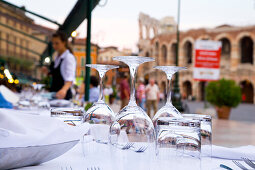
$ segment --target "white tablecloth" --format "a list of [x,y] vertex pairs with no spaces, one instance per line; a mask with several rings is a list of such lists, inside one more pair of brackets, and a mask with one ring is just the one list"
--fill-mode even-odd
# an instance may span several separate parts
[[[110,158],[105,158],[104,160],[94,159],[93,160],[85,157],[83,155],[81,144],[82,143],[78,143],[75,147],[63,155],[53,160],[43,164],[36,166],[20,168],[20,169],[25,170],[61,170],[61,168],[69,170],[71,166],[72,170],[87,170],[87,168],[94,167],[100,167],[100,170],[119,170],[121,169],[116,169],[112,167],[113,163]],[[220,168],[220,164],[223,164],[228,166],[232,168],[233,169],[238,169],[232,162],[231,160],[220,159],[214,158],[211,159],[207,158],[202,158],[201,163],[201,169],[204,170],[215,170],[219,169],[224,169]],[[179,167],[180,167],[180,170],[197,170],[197,166],[195,169],[194,165],[188,163],[186,164],[182,163]],[[160,162],[155,160],[150,170],[156,170],[158,169],[163,170],[161,166],[159,169],[158,165],[160,164]],[[167,169],[172,169],[170,168],[164,167]],[[133,161],[129,163],[131,165]],[[134,161],[136,161],[135,159],[134,157]],[[145,162],[145,164],[147,163],[149,162]]]
[[[63,155],[55,159],[37,166],[25,167],[20,169],[45,170],[61,170],[61,168],[67,170],[86,170],[91,167],[100,167],[100,170],[121,170],[121,168],[117,168],[113,165],[117,165],[119,163],[123,163],[117,159],[113,159],[109,156],[107,156],[102,153],[95,153],[95,157],[84,157],[82,150],[81,143],[78,143],[75,147]],[[254,159],[255,151],[255,146],[249,146],[237,148],[227,148],[223,147],[213,146],[213,156],[216,158],[201,158],[201,170],[212,170],[221,169],[220,164],[226,165],[234,169],[238,169],[232,162],[231,160],[223,159],[218,159],[220,158],[238,159],[242,156],[247,156]],[[155,159],[153,160],[148,160],[142,161],[142,164],[149,165],[150,163],[150,168],[141,170],[157,170],[172,169],[168,167],[173,167],[169,163],[160,161]],[[185,162],[178,162],[178,168],[173,168],[175,169],[186,170],[193,170],[191,169],[197,170],[198,168],[192,163],[183,161]],[[133,156],[128,155],[130,159],[126,166],[127,167],[132,167],[132,165],[139,161],[141,157],[141,153],[129,153]],[[29,114],[37,114],[41,116],[49,117],[49,112],[36,112],[30,111]],[[9,110],[8,113],[11,114],[17,114],[17,111]],[[126,168],[129,170],[140,170],[136,168]],[[102,147],[107,147],[107,145],[101,143]],[[24,113],[27,111],[21,111],[20,114]],[[163,167],[158,166],[163,164]],[[7,111],[3,109],[2,111]],[[165,163],[167,165],[164,167]]]

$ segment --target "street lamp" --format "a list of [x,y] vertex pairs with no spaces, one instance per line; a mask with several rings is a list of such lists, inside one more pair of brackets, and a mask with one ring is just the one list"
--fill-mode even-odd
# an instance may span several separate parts
[[71,34],[72,40],[72,45],[74,45],[75,41],[75,37],[78,35],[77,31],[73,31]]
[[71,34],[71,37],[74,38],[77,36],[77,31],[73,31]]
[[47,65],[48,64],[50,63],[50,57],[46,57],[44,61]]
[[[181,98],[181,96],[179,86],[179,74],[177,71],[174,83],[174,94],[173,99],[172,101],[176,108],[180,111],[184,111],[184,109],[182,105]],[[178,64],[179,52],[179,32],[180,16],[180,10],[181,0],[178,0],[177,17],[176,38],[177,39],[176,46],[176,66],[178,66],[179,62]]]

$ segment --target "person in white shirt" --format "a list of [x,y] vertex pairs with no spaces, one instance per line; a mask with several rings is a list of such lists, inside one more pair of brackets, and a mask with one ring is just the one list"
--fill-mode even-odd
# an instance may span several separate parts
[[149,83],[146,87],[145,89],[147,101],[146,99],[147,114],[151,117],[154,117],[151,114],[151,107],[152,105],[154,112],[154,116],[157,111],[159,98],[159,96],[160,92],[158,87],[156,83],[155,85],[155,81],[154,79],[150,79]]
[[57,53],[57,57],[56,57],[54,62],[51,63],[50,70],[50,74],[52,77],[52,81],[50,91],[52,92],[56,92],[56,97],[59,99],[64,99],[68,100],[72,98],[72,94],[71,89],[70,89],[75,79],[76,63],[76,61],[74,55],[73,55],[71,50],[68,45],[68,39],[66,35],[62,32],[58,32],[52,35],[52,45],[54,49]]

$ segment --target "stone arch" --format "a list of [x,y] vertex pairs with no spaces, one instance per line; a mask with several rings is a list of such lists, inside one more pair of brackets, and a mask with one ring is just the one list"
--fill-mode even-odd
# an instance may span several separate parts
[[147,29],[145,25],[142,25],[141,27],[142,33],[141,31],[142,37],[142,39],[146,39],[147,33]]
[[231,54],[231,43],[229,39],[225,37],[223,37],[220,39],[218,40],[221,41],[222,45],[221,52],[222,57],[230,58]]
[[211,36],[210,36],[206,34],[200,36],[196,39],[199,40],[211,40]]
[[239,41],[239,46],[240,58],[241,56],[240,61],[242,63],[248,63],[253,64],[253,57],[254,47],[254,43],[251,37],[249,36],[246,36],[242,37]]
[[195,40],[191,37],[186,37],[180,42],[180,46],[184,46],[184,44],[188,41],[190,41],[193,45],[195,42]]
[[188,40],[184,43],[183,48],[184,54],[185,64],[192,64],[193,50],[193,44]]
[[152,26],[150,29],[149,27],[149,38],[151,39],[156,35]]
[[161,57],[164,63],[167,63],[167,53],[168,49],[167,51],[167,46],[163,44],[161,47]]
[[240,84],[241,89],[242,93],[242,102],[250,103],[254,103],[254,87],[252,83],[253,82],[251,82],[247,80],[243,80],[245,81],[241,81]]
[[153,32],[155,37],[158,33],[158,31],[156,27],[153,27]]
[[170,57],[172,62],[170,63],[172,64],[176,64],[176,60],[177,50],[177,44],[178,43],[175,42],[171,43],[170,48]]
[[150,53],[148,51],[145,53],[145,57],[150,57]]
[[191,81],[187,80],[183,82],[183,97],[184,99],[188,99],[192,98],[192,85]]

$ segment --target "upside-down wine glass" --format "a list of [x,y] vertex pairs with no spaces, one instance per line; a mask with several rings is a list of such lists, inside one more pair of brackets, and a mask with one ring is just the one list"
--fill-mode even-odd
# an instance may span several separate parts
[[186,70],[186,67],[168,66],[155,66],[154,68],[159,70],[164,71],[167,77],[167,100],[165,106],[158,110],[152,120],[155,127],[156,127],[156,123],[158,119],[158,118],[163,117],[171,117],[182,118],[182,116],[180,112],[173,106],[171,99],[171,80],[173,75],[177,72],[181,70]]
[[[120,154],[122,158],[122,169],[150,169],[150,159],[152,159],[155,153],[155,133],[153,124],[151,120],[144,110],[136,104],[135,95],[135,78],[138,66],[143,63],[148,62],[154,61],[154,59],[150,57],[128,56],[121,56],[117,57],[114,57],[113,60],[119,61],[124,63],[128,65],[129,67],[131,78],[131,85],[130,100],[127,106],[126,106],[116,114],[116,121],[110,129],[114,129],[113,132],[119,132],[117,140],[112,144],[122,148],[128,144],[132,146],[125,150],[121,150],[122,152]],[[115,129],[120,128],[120,131]],[[136,162],[131,164],[130,162]]]
[[[99,96],[100,94],[98,101],[93,104],[86,112],[83,117],[83,123],[87,123],[86,122],[90,124],[90,129],[88,133],[84,134],[82,143],[84,156],[99,155],[94,153],[96,153],[107,152],[109,148],[105,147],[102,147],[103,144],[105,146],[109,141],[109,132],[111,124],[113,123],[115,119],[115,115],[111,108],[104,102],[103,91],[102,86],[103,86],[102,82],[104,76],[107,71],[113,69],[118,68],[118,66],[111,65],[91,64],[86,64],[87,67],[93,68],[97,70],[99,74],[100,82],[100,91]],[[106,155],[102,154],[98,154],[105,157]]]

